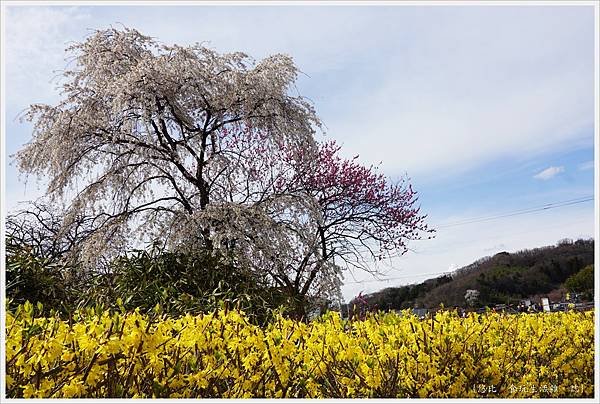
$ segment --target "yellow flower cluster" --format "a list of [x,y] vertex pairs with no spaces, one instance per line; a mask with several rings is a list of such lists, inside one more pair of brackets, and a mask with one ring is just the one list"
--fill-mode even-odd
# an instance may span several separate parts
[[407,312],[372,315],[361,321],[345,321],[336,313],[330,313],[311,323],[298,322],[278,316],[265,328],[250,324],[241,311],[220,311],[205,315],[171,318],[156,314],[80,311],[67,321],[56,318],[35,317],[33,305],[27,304],[7,314],[6,371],[7,396],[13,397],[396,397],[593,397],[594,323],[593,312],[578,312],[508,315],[489,313],[460,318],[454,312],[442,311],[423,321]]

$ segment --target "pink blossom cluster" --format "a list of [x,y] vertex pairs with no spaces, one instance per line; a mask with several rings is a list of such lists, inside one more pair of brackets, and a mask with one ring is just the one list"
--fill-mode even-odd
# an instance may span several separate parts
[[419,207],[415,206],[417,201],[417,194],[405,180],[393,184],[373,166],[367,167],[358,163],[358,155],[349,160],[339,156],[340,146],[332,141],[321,144],[315,164],[301,177],[304,187],[314,193],[332,223],[343,224],[345,229],[351,229],[360,234],[378,241],[381,250],[401,249],[405,250],[407,240],[418,238],[420,233],[428,230],[424,222],[425,216],[419,215]]

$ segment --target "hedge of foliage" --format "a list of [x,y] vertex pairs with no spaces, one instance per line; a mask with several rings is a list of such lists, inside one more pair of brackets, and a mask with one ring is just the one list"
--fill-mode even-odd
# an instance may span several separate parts
[[94,270],[85,271],[82,267],[66,263],[62,256],[47,257],[37,248],[30,247],[8,237],[6,248],[6,271],[7,285],[6,292],[10,310],[27,301],[43,301],[44,316],[53,310],[65,315],[92,304],[101,306],[106,309],[118,309],[116,302],[119,298],[127,310],[139,308],[141,312],[150,312],[158,303],[170,316],[179,316],[188,313],[196,314],[217,308],[224,302],[241,307],[254,324],[264,323],[274,309],[285,306],[289,313],[299,304],[294,298],[269,285],[264,278],[236,266],[215,252],[202,251],[186,252],[172,252],[162,251],[155,246],[144,250],[136,250],[108,262],[102,271]]
[[493,313],[473,314],[461,319],[455,312],[442,311],[423,321],[407,312],[370,315],[362,321],[348,321],[331,312],[310,323],[298,322],[278,315],[265,327],[255,326],[238,310],[219,310],[208,314],[173,318],[160,313],[160,308],[148,314],[134,312],[113,312],[89,309],[78,311],[68,320],[52,317],[39,317],[37,308],[27,302],[6,315],[6,393],[10,397],[396,397],[592,397],[594,366],[594,312],[565,312],[537,314],[505,315]]

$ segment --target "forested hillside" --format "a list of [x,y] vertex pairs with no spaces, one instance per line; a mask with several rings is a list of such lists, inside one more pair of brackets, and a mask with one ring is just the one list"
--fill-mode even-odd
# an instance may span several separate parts
[[[490,257],[485,257],[448,275],[426,280],[422,283],[389,288],[364,296],[369,306],[381,309],[403,309],[415,307],[433,308],[441,305],[466,307],[465,295],[467,290],[478,290],[479,298],[472,303],[478,307],[496,304],[508,304],[517,303],[524,298],[552,293],[556,295],[570,291],[582,292],[582,297],[591,299],[593,295],[593,271],[588,268],[594,261],[594,239],[580,240],[575,241],[563,240],[555,246],[549,246],[510,253],[502,252]],[[565,282],[571,278],[566,287]]]

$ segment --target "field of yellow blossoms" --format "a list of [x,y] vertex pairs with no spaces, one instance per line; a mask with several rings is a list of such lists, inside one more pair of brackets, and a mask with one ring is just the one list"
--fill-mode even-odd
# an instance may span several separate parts
[[9,397],[369,397],[592,397],[594,364],[594,312],[568,312],[510,315],[492,313],[474,314],[461,318],[451,311],[442,311],[423,321],[407,312],[372,315],[361,321],[342,320],[337,313],[330,313],[310,323],[303,323],[277,316],[265,329],[251,324],[242,312],[224,310],[205,315],[170,318],[157,313],[80,311],[67,320],[37,316],[37,309],[29,303],[6,315],[6,390]]

